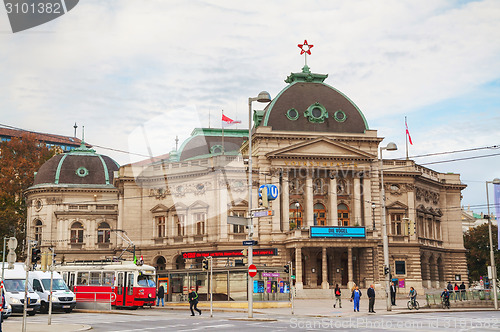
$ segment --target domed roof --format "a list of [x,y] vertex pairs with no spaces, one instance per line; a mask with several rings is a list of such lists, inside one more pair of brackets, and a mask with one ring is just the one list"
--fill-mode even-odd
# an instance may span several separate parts
[[68,153],[56,155],[42,165],[36,175],[33,187],[46,186],[108,186],[113,187],[113,172],[118,170],[119,166],[114,160],[107,156],[97,154],[94,150],[86,147],[83,140],[81,146]]
[[363,133],[369,128],[363,114],[355,104],[346,96],[339,91],[323,82],[329,75],[311,73],[308,66],[304,66],[301,73],[292,73],[284,82],[289,83],[266,108],[264,113],[256,113],[256,124],[263,126],[271,126],[273,130],[319,132],[358,133]]

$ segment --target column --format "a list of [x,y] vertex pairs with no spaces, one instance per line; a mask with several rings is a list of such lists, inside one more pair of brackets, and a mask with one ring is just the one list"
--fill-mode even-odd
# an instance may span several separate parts
[[301,247],[297,247],[295,251],[295,266],[296,274],[295,272],[296,278],[296,284],[295,282],[296,289],[301,290],[303,289],[302,272],[302,261],[301,257],[302,257]]
[[361,197],[360,193],[361,191],[360,178],[356,175],[358,174],[354,174],[353,184],[354,194],[354,225],[357,226],[362,226],[361,215]]
[[[281,233],[281,221],[286,224],[287,220],[286,219],[282,219],[281,212],[280,214],[281,208],[281,201],[279,197],[276,200],[272,201],[272,210],[274,210],[274,214],[272,217],[272,233]],[[278,189],[279,187],[279,176],[275,176],[273,177],[272,178],[272,184],[274,184]],[[278,190],[279,194],[278,195],[280,194],[280,190]],[[276,174],[275,170],[274,173]]]
[[282,186],[280,194],[281,199],[282,213],[283,231],[287,232],[290,228],[289,215],[289,208],[290,204],[289,197],[289,182],[288,173],[289,172],[285,171],[283,173]]
[[348,289],[350,290],[353,286],[354,283],[353,278],[353,271],[352,248],[350,247],[348,247]]
[[372,214],[371,201],[372,201],[371,194],[371,182],[370,178],[365,177],[364,179],[363,177],[363,196],[364,216],[365,216],[364,220],[363,225],[370,229],[372,228],[372,218],[373,218]]
[[228,207],[227,203],[228,203],[227,187],[226,182],[222,176],[219,178],[216,174],[215,176],[218,190],[219,194],[219,203],[217,207],[218,211],[219,221],[219,233],[220,239],[228,239],[228,228],[227,223]]
[[330,178],[329,183],[329,189],[328,193],[329,201],[328,214],[329,218],[327,222],[329,226],[338,226],[337,199],[337,182],[336,178]]
[[313,199],[313,187],[312,174],[308,172],[306,180],[305,191],[305,217],[304,219],[305,227],[314,225],[314,220]]
[[327,270],[328,272],[327,259],[327,249],[328,248],[324,247],[322,249],[322,289],[329,289],[328,275]]

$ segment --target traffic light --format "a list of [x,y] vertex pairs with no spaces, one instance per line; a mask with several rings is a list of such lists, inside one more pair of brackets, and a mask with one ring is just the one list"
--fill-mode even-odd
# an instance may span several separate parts
[[258,189],[260,190],[259,200],[259,206],[267,208],[269,207],[268,194],[267,187],[262,187]]
[[40,256],[41,250],[37,248],[32,248],[32,251],[31,262],[36,265],[39,260],[40,262],[41,257]]
[[46,271],[47,271],[48,264],[50,260],[49,256],[50,254],[46,252],[43,252],[41,255],[41,270],[45,272]]
[[390,273],[389,267],[384,267],[384,275],[386,275]]
[[290,274],[288,273],[290,272],[289,265],[285,265],[284,267],[284,271],[286,274]]
[[207,271],[209,267],[208,264],[208,259],[204,259],[202,262],[202,269],[203,271]]
[[243,249],[242,251],[243,259],[243,263],[245,266],[248,262],[247,249]]

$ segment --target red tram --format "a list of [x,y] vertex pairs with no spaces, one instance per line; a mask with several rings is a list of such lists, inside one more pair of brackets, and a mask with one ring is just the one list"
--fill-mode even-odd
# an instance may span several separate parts
[[131,262],[121,261],[123,262],[85,262],[65,263],[55,268],[62,276],[68,286],[75,293],[77,302],[94,302],[111,303],[112,306],[136,309],[139,307],[154,305],[156,293],[155,274],[155,268],[148,265],[143,265],[139,266]]

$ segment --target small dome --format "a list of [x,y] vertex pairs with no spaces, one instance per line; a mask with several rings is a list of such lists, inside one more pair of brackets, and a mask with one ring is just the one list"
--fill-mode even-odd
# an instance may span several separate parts
[[113,186],[113,173],[119,169],[119,165],[114,160],[107,156],[97,154],[94,150],[86,147],[83,141],[81,146],[68,153],[56,155],[43,164],[40,168],[35,177],[34,186],[40,186],[49,185],[53,186],[84,185]]
[[273,130],[319,132],[358,133],[364,133],[368,128],[367,122],[359,108],[347,97],[339,91],[323,82],[329,75],[311,73],[306,65],[300,73],[292,73],[284,82],[289,83],[267,107],[264,113],[256,113],[256,124],[263,126],[270,126]]

